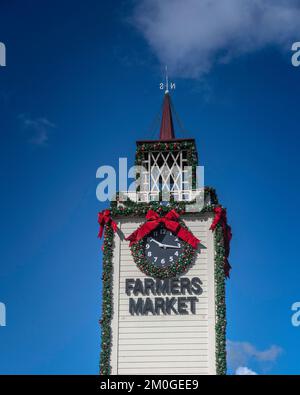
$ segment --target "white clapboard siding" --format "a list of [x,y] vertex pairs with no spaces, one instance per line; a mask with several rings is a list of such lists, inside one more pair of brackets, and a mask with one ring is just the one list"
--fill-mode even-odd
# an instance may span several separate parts
[[[155,355],[148,355],[147,358],[147,362],[157,362],[157,357],[159,356],[160,360],[160,362],[180,362],[178,363],[185,362],[200,362],[204,363],[204,364],[208,362],[208,360],[207,356],[191,355],[172,355],[160,356],[157,354]],[[119,354],[119,362],[120,364],[129,362],[130,360],[130,363],[144,363],[145,359],[144,355],[136,356],[137,355],[131,356],[127,356],[129,355],[120,356]]]
[[185,374],[194,375],[206,375],[210,374],[207,368],[194,367],[190,367],[186,364],[184,364],[184,367],[172,367],[170,366],[169,368],[161,367],[152,368],[140,366],[138,369],[134,367],[123,369],[119,368],[118,373],[118,374],[122,375],[132,375],[136,374],[145,375],[149,374],[150,375],[182,375],[184,371],[190,372]]
[[[142,328],[151,330],[162,327],[161,326],[161,320],[157,321],[147,322],[134,321],[126,322],[127,321],[120,322],[119,326],[119,330],[121,330],[121,328],[131,328],[131,331],[135,329],[139,331]],[[186,329],[186,325],[185,321],[178,321],[175,328],[174,323],[170,320],[166,319],[164,321],[164,328],[168,328],[168,330],[170,330],[174,328],[180,329],[178,328],[185,327]],[[189,325],[188,327],[191,328],[195,327],[200,328],[207,328],[208,326],[207,322],[200,322],[196,319],[192,320],[190,320]]]
[[159,356],[161,358],[168,358],[173,359],[173,357],[183,357],[190,356],[202,359],[203,357],[203,360],[207,358],[206,354],[199,355],[199,348],[195,348],[191,349],[175,349],[177,350],[168,349],[168,351],[167,355],[163,356],[161,356],[160,350],[135,350],[135,354],[133,355],[128,355],[128,350],[125,350],[119,353],[119,358],[123,358],[124,357],[129,359],[132,358],[144,358],[145,356],[149,357],[149,360],[155,359]]
[[[161,356],[161,345],[157,343],[156,345],[150,344],[147,343],[142,346],[142,348],[140,344],[130,345],[131,344],[126,345],[122,345],[124,346],[119,351],[119,355],[126,352],[128,356],[130,353],[126,351],[134,351],[138,356],[138,352],[155,351],[159,351],[159,352]],[[180,342],[180,343],[177,342],[173,344],[165,344],[164,347],[164,351],[169,350],[175,351],[176,350],[202,350],[201,355],[206,355],[205,353],[207,350],[207,345],[199,343],[200,344],[192,344],[190,343],[188,344]],[[169,354],[165,352],[164,355],[165,355]]]
[[[116,235],[115,240],[113,263],[114,267],[113,293],[112,348],[111,356],[112,374],[168,374],[172,375],[185,374],[215,374],[215,311],[214,278],[214,259],[213,236],[209,229],[212,220],[209,215],[190,214],[183,218],[186,224],[196,237],[201,240],[201,248],[196,257],[194,265],[182,276],[190,278],[199,277],[201,281],[202,294],[196,296],[199,300],[196,304],[196,314],[180,315],[153,315],[150,312],[147,316],[129,315],[129,297],[125,292],[125,280],[129,278],[140,279],[147,277],[137,267],[132,258],[128,242]],[[118,227],[126,237],[141,225],[145,219],[127,218],[119,220]],[[130,295],[135,299],[142,296]],[[168,295],[172,297],[185,295]],[[148,297],[153,298],[151,292]]]

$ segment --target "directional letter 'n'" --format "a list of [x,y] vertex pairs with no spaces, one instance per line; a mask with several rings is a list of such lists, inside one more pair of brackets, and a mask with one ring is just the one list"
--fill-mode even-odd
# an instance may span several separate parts
[[0,326],[6,326],[6,308],[4,303],[0,303]]
[[0,66],[6,66],[6,49],[5,45],[1,42],[0,43]]

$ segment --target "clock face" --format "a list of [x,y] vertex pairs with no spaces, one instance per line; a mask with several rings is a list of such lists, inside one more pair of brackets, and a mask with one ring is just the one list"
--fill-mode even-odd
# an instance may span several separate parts
[[180,239],[174,234],[162,226],[157,228],[153,231],[145,238],[144,251],[145,257],[148,262],[153,265],[157,267],[162,268],[172,265],[177,262],[180,256],[183,251],[184,246],[184,242]]

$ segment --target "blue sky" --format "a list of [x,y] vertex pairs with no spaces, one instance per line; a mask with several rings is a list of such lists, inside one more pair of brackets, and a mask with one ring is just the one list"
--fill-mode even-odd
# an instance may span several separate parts
[[[110,4],[93,0],[78,4],[67,0],[38,2],[26,0],[18,3],[2,1],[0,7],[0,41],[5,43],[7,51],[7,67],[0,67],[1,194],[0,199],[2,230],[0,254],[0,299],[7,307],[7,327],[0,327],[0,373],[98,373],[100,342],[99,320],[101,301],[101,245],[97,237],[97,212],[106,206],[96,200],[96,169],[101,165],[116,165],[119,156],[133,160],[136,139],[154,138],[149,128],[161,105],[162,93],[158,88],[165,59],[169,62],[177,88],[173,95],[173,101],[187,132],[177,137],[196,137],[201,165],[205,166],[206,185],[216,187],[221,203],[228,208],[228,217],[233,229],[230,261],[233,267],[231,278],[227,283],[228,338],[231,342],[231,371],[241,364],[258,373],[299,374],[300,327],[291,326],[291,304],[300,300],[298,235],[299,225],[298,197],[299,193],[299,103],[300,69],[291,65],[291,44],[300,40],[300,25],[288,31],[282,30],[265,40],[266,32],[258,26],[256,35],[247,42],[249,50],[241,50],[243,41],[255,29],[249,22],[248,29],[235,43],[237,51],[232,50],[229,38],[218,45],[219,31],[210,32],[213,50],[188,44],[189,37],[173,37],[180,44],[179,54],[167,49],[175,44],[169,36],[146,23],[153,11],[146,0],[143,10],[130,1],[121,1]],[[220,53],[228,55],[220,60]],[[162,20],[163,27],[170,22]]]

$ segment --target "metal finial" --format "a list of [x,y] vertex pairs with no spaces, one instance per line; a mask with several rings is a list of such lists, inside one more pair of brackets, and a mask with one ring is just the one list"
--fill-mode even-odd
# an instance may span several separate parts
[[165,68],[165,82],[161,82],[159,85],[159,87],[161,90],[165,89],[165,94],[168,94],[169,92],[169,87],[170,89],[170,90],[174,90],[176,87],[175,83],[171,81],[169,85],[168,69],[166,65]]
[[169,88],[168,73],[167,64],[165,67],[165,75],[166,83],[165,88],[166,86],[165,93],[165,94],[169,93],[169,89],[167,88]]

